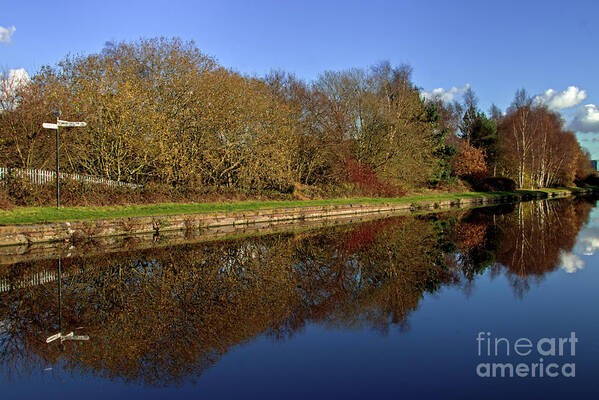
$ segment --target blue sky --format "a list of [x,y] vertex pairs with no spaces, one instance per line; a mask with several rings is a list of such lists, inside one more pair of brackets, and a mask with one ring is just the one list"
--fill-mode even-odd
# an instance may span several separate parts
[[[455,1],[178,1],[26,1],[4,3],[0,9],[0,66],[3,70],[23,68],[31,75],[43,65],[56,63],[68,53],[85,54],[99,51],[107,40],[132,40],[142,37],[175,36],[194,41],[202,51],[217,58],[222,64],[244,73],[261,75],[273,68],[282,68],[310,81],[323,71],[367,66],[382,60],[413,65],[415,84],[426,90],[456,87],[457,94],[468,83],[475,90],[485,110],[494,102],[503,109],[508,106],[516,89],[524,87],[532,94],[541,94],[550,89],[557,91],[545,99],[555,105],[568,121],[578,115],[576,127],[587,132],[578,135],[584,145],[592,150],[594,158],[599,158],[599,142],[592,142],[599,133],[599,109],[588,105],[599,105],[599,81],[597,73],[599,62],[599,35],[596,24],[599,13],[599,1]],[[569,93],[559,94],[574,85]]]

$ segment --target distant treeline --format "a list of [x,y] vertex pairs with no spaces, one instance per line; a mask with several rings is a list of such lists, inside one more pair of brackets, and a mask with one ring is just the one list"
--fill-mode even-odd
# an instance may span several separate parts
[[88,122],[88,127],[61,132],[63,170],[140,184],[161,184],[175,187],[198,188],[214,187],[248,191],[271,191],[281,193],[301,193],[308,196],[341,193],[393,196],[419,187],[445,187],[464,181],[474,186],[494,175],[513,179],[519,187],[569,185],[590,175],[589,155],[581,148],[572,132],[565,131],[559,115],[534,102],[521,90],[505,114],[494,107],[489,116],[478,109],[475,94],[469,89],[462,102],[445,103],[438,99],[425,99],[411,80],[410,66],[395,67],[384,61],[367,69],[326,72],[310,84],[278,70],[262,78],[241,75],[218,64],[216,60],[201,53],[192,42],[164,38],[106,45],[100,53],[84,56],[68,56],[55,67],[43,67],[28,84],[4,91],[0,116],[0,166],[45,169],[53,168],[54,146],[52,132],[42,129],[41,122],[52,122],[54,109],[60,109],[64,119]]

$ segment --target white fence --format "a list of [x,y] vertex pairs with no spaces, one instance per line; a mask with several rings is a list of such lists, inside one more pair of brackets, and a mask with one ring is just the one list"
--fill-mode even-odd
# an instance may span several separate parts
[[42,272],[35,273],[23,279],[21,279],[11,284],[9,280],[5,278],[4,279],[0,278],[0,293],[7,292],[14,289],[19,289],[34,286],[51,282],[57,280],[58,275],[57,271],[40,271]]
[[[27,179],[36,184],[44,184],[53,182],[56,180],[55,175],[55,171],[28,169],[12,168],[0,167],[0,181],[5,179],[11,174],[20,178]],[[75,181],[96,184],[100,184],[112,187],[118,187],[139,188],[140,185],[101,178],[88,175],[78,174],[60,173],[60,179],[70,179]]]

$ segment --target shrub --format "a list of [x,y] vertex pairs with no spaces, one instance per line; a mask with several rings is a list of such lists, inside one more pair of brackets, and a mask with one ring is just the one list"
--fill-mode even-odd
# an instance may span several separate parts
[[348,158],[345,162],[345,166],[346,180],[350,183],[356,185],[363,194],[369,196],[373,196],[392,197],[405,195],[406,192],[398,185],[394,185],[381,181],[371,167],[352,158]]
[[39,186],[23,178],[12,175],[7,175],[2,182],[2,186],[11,203],[17,206],[21,206],[38,203],[37,192]]
[[504,177],[487,177],[485,178],[473,179],[471,182],[474,190],[478,191],[487,192],[504,191],[509,192],[514,191],[516,187],[516,183],[512,179]]
[[0,188],[0,209],[3,210],[8,210],[15,207],[14,206],[14,205],[6,191],[1,187]]
[[[184,203],[203,202],[283,200],[348,197],[363,195],[372,196],[399,196],[406,193],[399,187],[381,182],[370,168],[354,161],[343,172],[348,175],[336,185],[314,186],[303,186],[293,193],[283,193],[273,190],[253,190],[230,187],[214,186],[189,187],[150,183],[138,189],[123,187],[111,187],[100,184],[90,184],[67,179],[61,180],[61,206],[95,206],[170,203]],[[56,190],[55,183],[35,184],[26,179],[10,176],[0,185],[0,208],[4,209],[16,206],[54,206],[56,201]]]
[[[176,187],[168,185],[147,185],[139,189],[133,189],[125,187],[111,187],[100,184],[89,184],[66,179],[61,181],[61,206],[95,206],[140,204],[208,202],[256,200],[288,200],[293,199],[292,195],[271,191],[251,191],[213,186],[206,186],[198,188]],[[2,185],[4,196],[7,200],[4,206],[8,207],[9,203],[14,206],[55,206],[56,188],[54,182],[42,185],[32,183],[23,179],[11,177]]]
[[458,147],[458,151],[452,160],[452,170],[454,174],[460,177],[472,177],[479,178],[487,175],[487,165],[485,159],[485,154],[483,150],[470,145],[467,143],[461,143]]
[[577,186],[599,186],[599,175],[596,173],[592,173],[588,175],[582,180],[578,181],[575,182]]

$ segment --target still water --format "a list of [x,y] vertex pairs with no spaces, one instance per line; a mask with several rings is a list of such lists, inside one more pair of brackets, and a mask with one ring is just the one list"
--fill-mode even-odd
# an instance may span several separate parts
[[[0,277],[7,288],[0,295],[0,398],[88,399],[221,398],[506,398],[597,398],[599,391],[599,214],[595,199],[541,201],[422,216],[388,218],[355,224],[145,250],[133,250],[94,256],[61,259],[61,282],[57,278],[57,259],[0,266]],[[68,337],[46,343],[47,338],[59,332]]]

